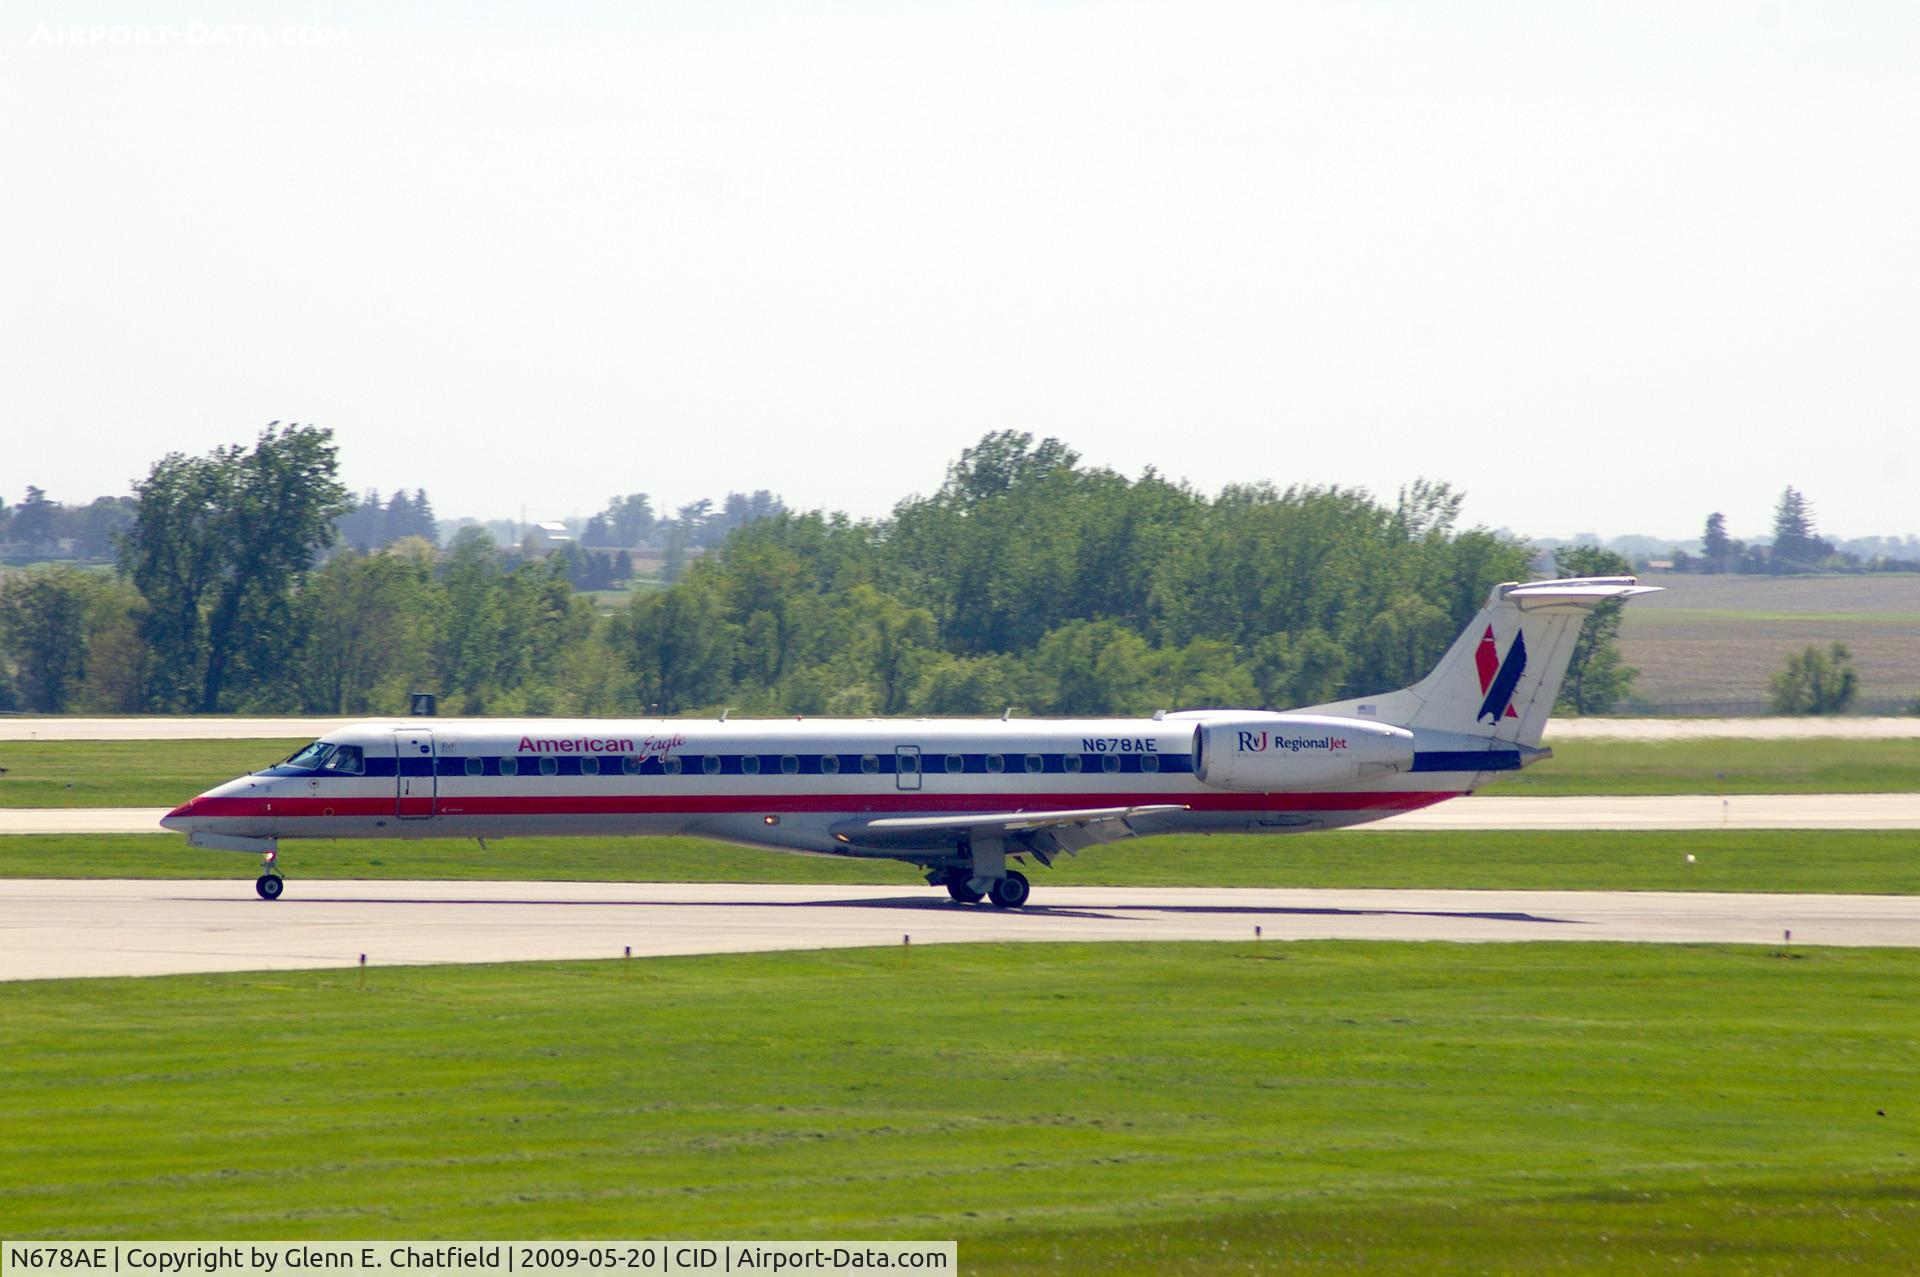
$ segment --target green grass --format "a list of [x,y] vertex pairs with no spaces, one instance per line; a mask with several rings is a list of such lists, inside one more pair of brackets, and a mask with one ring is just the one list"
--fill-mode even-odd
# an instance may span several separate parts
[[[1920,831],[1700,831],[1587,831],[1339,832],[1318,834],[1159,838],[1100,847],[1029,872],[1042,896],[1050,886],[1394,887],[1573,890],[1680,890],[1920,894]],[[484,851],[470,840],[284,842],[280,861],[296,890],[301,879],[379,879],[765,882],[924,885],[916,871],[898,863],[792,855],[690,839],[581,838],[495,841]],[[258,871],[254,856],[189,848],[178,834],[0,836],[0,877],[232,878],[249,881]]]
[[[1920,789],[1920,739],[1862,741],[1840,737],[1804,740],[1569,741],[1555,746],[1555,757],[1489,785],[1487,793],[1548,796],[1603,794],[1855,792],[1906,792]],[[234,776],[273,764],[306,742],[297,740],[141,742],[0,742],[0,807],[172,806]]]
[[1554,757],[1486,786],[1483,794],[1517,796],[1800,793],[1899,793],[1920,791],[1920,739],[1867,740],[1842,737],[1795,740],[1685,739],[1668,741],[1576,740],[1553,743]]
[[0,1219],[11,1236],[230,1238],[487,1237],[958,1237],[963,1271],[1910,1272],[1920,1240],[1920,952],[1719,947],[1302,943],[1285,945],[971,946],[513,966],[260,974],[2,984]]
[[0,808],[174,806],[207,789],[241,774],[271,766],[308,742],[301,740],[71,741],[50,742],[0,741],[0,766],[8,769],[0,778]]

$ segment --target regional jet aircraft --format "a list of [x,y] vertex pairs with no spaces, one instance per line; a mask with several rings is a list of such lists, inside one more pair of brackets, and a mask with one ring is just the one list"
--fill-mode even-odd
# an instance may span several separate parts
[[368,722],[327,734],[275,767],[227,782],[175,809],[161,823],[198,846],[261,853],[258,895],[272,901],[284,891],[277,858],[281,839],[690,835],[792,852],[910,861],[957,901],[1017,908],[1029,901],[1029,879],[1009,862],[1045,864],[1094,844],[1157,834],[1309,831],[1361,823],[1473,792],[1490,778],[1550,756],[1539,744],[1586,613],[1601,602],[1651,592],[1629,576],[1501,584],[1426,679],[1399,691],[1283,712],[1199,708],[1136,719],[453,720]]

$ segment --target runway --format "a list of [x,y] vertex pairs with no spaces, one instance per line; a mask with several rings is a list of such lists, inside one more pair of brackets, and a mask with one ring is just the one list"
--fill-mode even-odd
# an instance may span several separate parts
[[[261,902],[247,881],[16,880],[0,889],[0,979],[349,967],[364,953],[370,966],[620,957],[629,945],[636,956],[873,946],[927,946],[969,941],[1227,941],[1264,944],[1326,938],[1476,942],[1535,941],[1732,942],[1807,945],[1920,947],[1920,897],[1677,893],[1144,888],[1040,888],[1030,908],[1014,912],[955,904],[930,889],[720,884],[358,882],[294,880],[279,903]],[[906,956],[937,971],[939,958]]]
[[[1554,719],[1547,724],[1546,742],[1593,739],[1668,740],[1698,738],[1803,739],[1830,737],[1861,739],[1899,739],[1920,737],[1920,717],[1758,717],[1715,719],[1614,718]],[[293,739],[317,737],[334,728],[352,723],[388,720],[376,715],[350,718],[201,716],[197,717],[0,717],[0,741]],[[418,725],[421,719],[390,719],[400,726]]]
[[[1526,798],[1483,796],[1463,798],[1373,823],[1362,828],[1388,830],[1516,830],[1895,829],[1920,829],[1920,794],[1778,795]],[[0,834],[89,834],[158,832],[162,808],[0,808]]]

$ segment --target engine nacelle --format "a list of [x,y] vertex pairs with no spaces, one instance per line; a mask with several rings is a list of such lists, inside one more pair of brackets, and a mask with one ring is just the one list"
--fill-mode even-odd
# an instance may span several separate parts
[[1414,734],[1405,728],[1341,717],[1310,715],[1274,715],[1257,718],[1206,720],[1196,729],[1194,771],[1202,782],[1226,789],[1263,792],[1298,790],[1340,785],[1368,777],[1411,769],[1414,757]]

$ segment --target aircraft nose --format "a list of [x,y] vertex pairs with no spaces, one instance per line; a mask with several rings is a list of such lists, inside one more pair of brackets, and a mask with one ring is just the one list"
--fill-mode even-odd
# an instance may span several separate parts
[[195,798],[175,808],[159,821],[162,828],[178,832],[191,832],[193,825],[191,818],[192,809],[199,799]]

